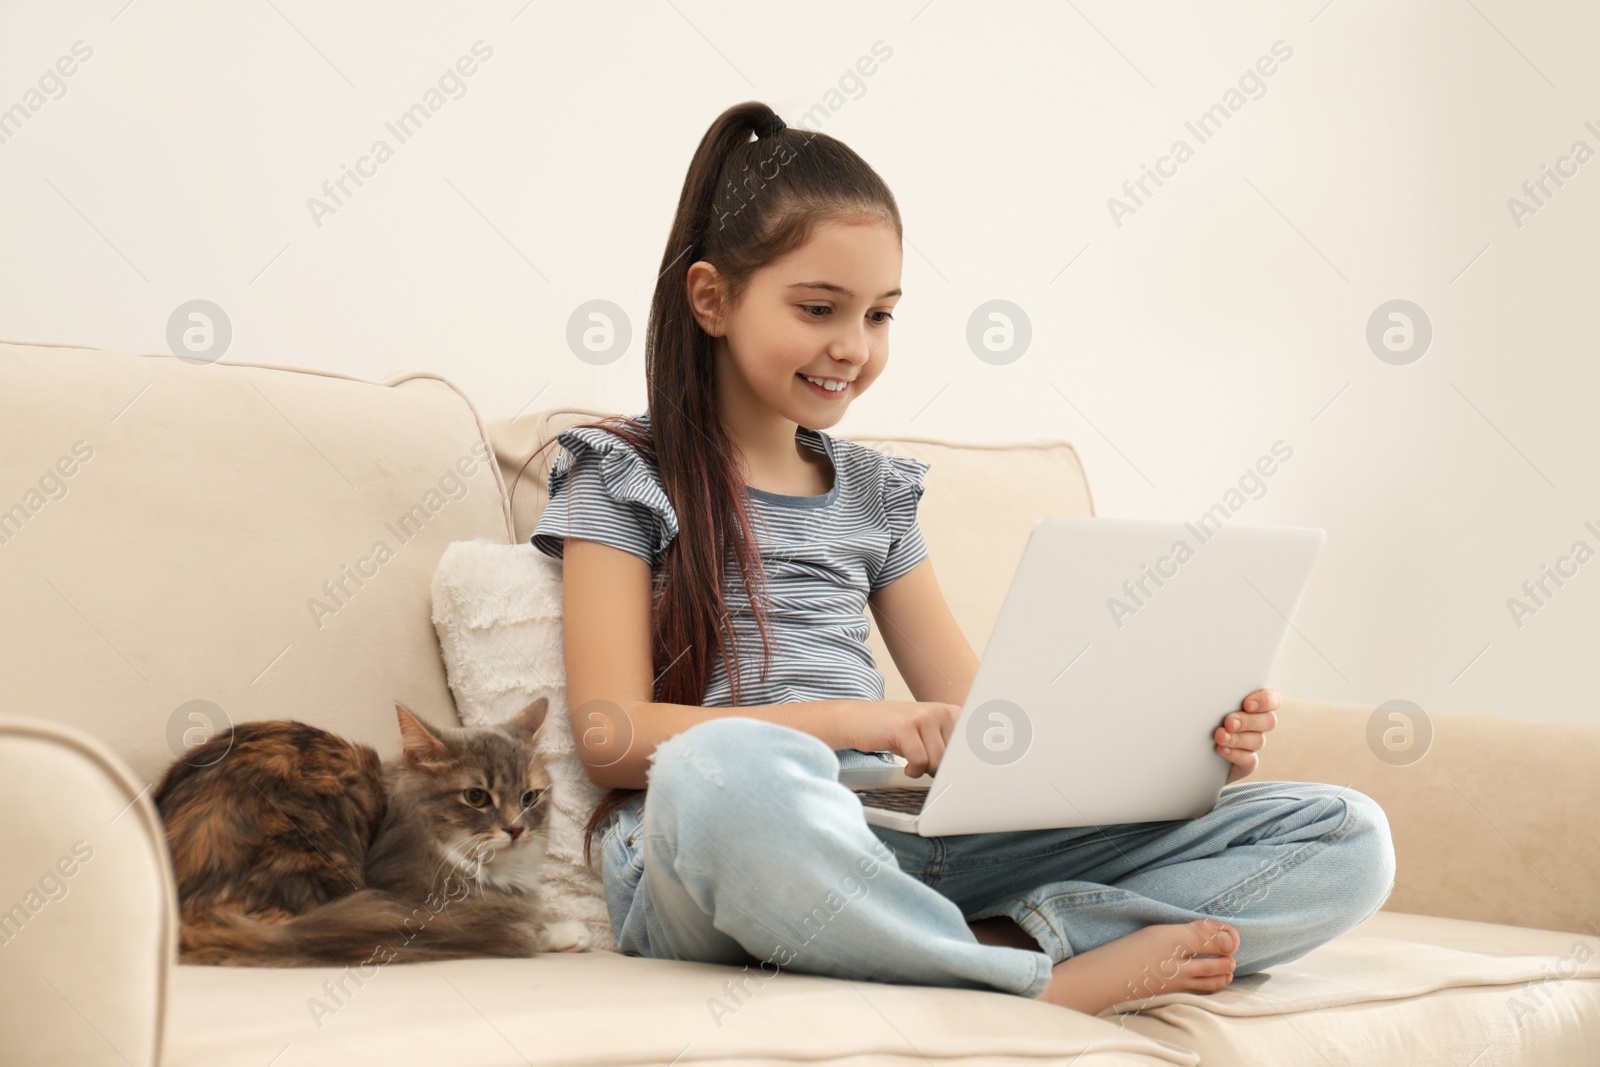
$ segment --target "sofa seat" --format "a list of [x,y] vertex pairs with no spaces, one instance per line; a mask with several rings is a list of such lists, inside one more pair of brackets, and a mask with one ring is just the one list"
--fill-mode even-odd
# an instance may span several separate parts
[[169,984],[169,1026],[163,1067],[347,1067],[352,1064],[442,1067],[535,1064],[793,1063],[796,1059],[848,1065],[1073,1063],[1078,1067],[1148,1067],[1199,1064],[1194,1053],[1090,1016],[1000,992],[898,985],[785,973],[772,977],[730,966],[650,959],[599,951],[519,960],[478,959],[371,968],[364,987],[347,979],[343,1005],[314,1019],[308,1001],[333,1004],[322,984],[346,976],[341,968],[264,969],[178,965]]
[[1515,1063],[1557,1067],[1600,1064],[1600,937],[1382,910],[1366,922],[1298,960],[1246,977],[1213,994],[1165,994],[1120,1021],[1130,1030],[1199,1052],[1201,1063],[1245,1067],[1280,1067],[1285,1064],[1376,1065],[1455,1064],[1483,1067]]
[[955,1060],[965,1063],[1072,1062],[1082,1067],[1118,1064],[1331,1065],[1532,1063],[1554,1065],[1593,1063],[1600,1041],[1600,938],[1403,913],[1383,912],[1298,961],[1243,978],[1213,995],[1166,994],[1138,1012],[1094,1018],[1003,993],[842,981],[791,973],[764,982],[760,973],[723,966],[625,957],[612,952],[372,968],[363,983],[347,976],[336,1000],[323,986],[346,976],[339,968],[271,970],[178,966],[172,981],[167,1067],[320,1067],[365,1062],[405,1065],[693,1063],[703,1061],[790,1062],[802,1048],[806,1059],[866,1064]]

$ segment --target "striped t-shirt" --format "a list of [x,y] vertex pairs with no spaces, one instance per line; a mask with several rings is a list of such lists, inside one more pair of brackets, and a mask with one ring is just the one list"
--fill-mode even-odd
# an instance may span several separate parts
[[[729,567],[724,594],[740,655],[741,704],[755,705],[838,699],[883,700],[885,683],[868,646],[868,595],[907,573],[927,555],[916,514],[929,464],[911,457],[889,455],[800,426],[796,441],[830,459],[834,472],[832,489],[818,496],[787,496],[748,486],[770,604],[767,623],[773,652],[764,683],[761,679],[761,643],[738,567]],[[572,428],[557,435],[563,451],[549,472],[550,499],[530,539],[544,553],[560,559],[567,536],[604,543],[642,557],[658,574],[665,548],[678,533],[677,517],[655,468],[623,441],[601,428]],[[713,654],[711,678],[701,706],[732,707],[731,688],[721,657]],[[883,754],[837,749],[842,767],[884,763]],[[634,419],[648,433],[647,413]]]

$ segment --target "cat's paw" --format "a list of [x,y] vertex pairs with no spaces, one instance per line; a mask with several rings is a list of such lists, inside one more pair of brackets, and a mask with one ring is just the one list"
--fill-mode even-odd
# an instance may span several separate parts
[[540,952],[577,952],[590,950],[591,942],[591,934],[586,925],[581,922],[573,920],[564,920],[547,925],[540,931]]

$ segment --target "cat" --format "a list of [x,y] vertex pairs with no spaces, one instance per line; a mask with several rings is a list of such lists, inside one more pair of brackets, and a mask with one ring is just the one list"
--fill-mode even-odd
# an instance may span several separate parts
[[397,703],[402,755],[382,764],[373,748],[296,720],[252,720],[219,732],[169,766],[154,795],[175,869],[180,911],[179,962],[280,967],[424,961],[482,956],[521,957],[549,951],[586,951],[591,941],[586,925],[572,920],[545,924],[535,887],[548,842],[549,777],[534,750],[534,736],[546,717],[548,699],[540,698],[504,724],[436,729]]

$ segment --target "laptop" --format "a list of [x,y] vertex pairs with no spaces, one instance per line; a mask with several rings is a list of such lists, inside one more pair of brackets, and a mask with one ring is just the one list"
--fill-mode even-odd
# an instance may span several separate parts
[[926,836],[1194,819],[1212,811],[1233,765],[1214,750],[1213,732],[1248,694],[1265,686],[1327,535],[1320,529],[1168,521],[1045,516],[1032,529],[999,615],[936,774],[908,777],[901,756],[883,766],[840,770],[840,781],[859,793],[868,823]]

